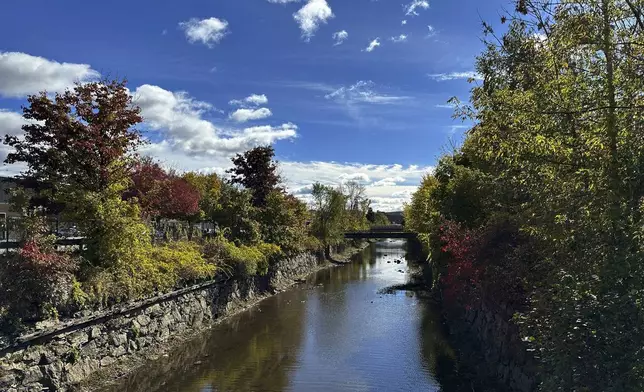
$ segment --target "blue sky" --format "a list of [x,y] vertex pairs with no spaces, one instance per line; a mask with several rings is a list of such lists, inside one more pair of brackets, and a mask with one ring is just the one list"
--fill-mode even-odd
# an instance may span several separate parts
[[[312,181],[336,184],[353,179],[364,182],[376,208],[398,210],[452,139],[459,140],[466,125],[453,120],[445,102],[454,95],[466,101],[471,84],[466,79],[473,74],[475,56],[481,51],[481,19],[495,24],[506,1],[342,0],[243,0],[131,1],[115,0],[108,2],[29,0],[3,3],[0,37],[0,133],[19,133],[22,121],[18,113],[27,95],[41,90],[56,91],[81,81],[104,77],[126,77],[135,100],[142,108],[145,123],[141,126],[150,142],[144,152],[179,170],[224,171],[231,155],[256,145],[273,143],[289,189],[305,198]],[[4,167],[5,174],[21,168]]]

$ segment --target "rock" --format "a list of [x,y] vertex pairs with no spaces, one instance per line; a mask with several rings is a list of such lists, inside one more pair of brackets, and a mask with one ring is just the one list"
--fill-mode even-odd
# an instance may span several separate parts
[[27,349],[23,357],[23,361],[30,363],[36,362],[37,363],[40,361],[44,350],[41,347],[37,346],[32,346]]
[[65,370],[65,381],[72,383],[77,383],[83,380],[90,374],[94,371],[99,368],[100,362],[94,359],[85,358],[76,363],[72,365],[68,365]]
[[117,358],[126,354],[127,352],[127,348],[124,346],[119,346],[111,350],[111,356]]
[[89,339],[89,335],[83,331],[79,331],[71,334],[67,336],[67,340],[71,345],[75,347],[79,347],[83,345],[84,344],[88,343]]
[[95,326],[96,327],[92,327],[88,334],[89,335],[89,339],[96,339],[101,336],[102,333],[100,328]]
[[162,316],[164,312],[160,305],[161,304],[156,304],[147,309],[146,313],[153,317],[158,317]]
[[171,315],[169,314],[167,314],[163,316],[160,323],[161,327],[166,327],[172,324],[173,324],[174,321]]
[[25,370],[24,375],[22,382],[23,385],[39,382],[43,377],[43,375],[40,369],[41,368],[37,366],[33,366]]
[[130,342],[129,340],[129,344],[128,348],[130,352],[133,352],[138,350],[138,346],[136,342],[131,340]]
[[42,373],[50,380],[57,380],[61,379],[62,373],[64,369],[64,364],[59,360],[48,365],[41,367]]
[[100,362],[101,367],[107,367],[115,363],[116,361],[116,359],[112,357],[107,356],[107,357],[102,358]]
[[144,314],[140,314],[142,315],[137,316],[135,320],[141,327],[147,326],[151,321],[150,317]]
[[124,346],[127,344],[128,340],[127,335],[125,334],[120,334],[116,335],[113,335],[112,338],[112,344],[115,346]]

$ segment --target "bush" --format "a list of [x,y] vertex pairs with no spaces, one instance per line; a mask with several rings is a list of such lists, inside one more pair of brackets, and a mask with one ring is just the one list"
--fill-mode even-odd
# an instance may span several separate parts
[[205,257],[212,262],[222,266],[231,267],[236,272],[245,276],[256,275],[265,275],[268,271],[270,260],[276,255],[281,254],[281,250],[278,246],[273,244],[263,243],[253,246],[242,245],[238,246],[221,237],[217,239],[209,240],[204,244],[203,251]]
[[70,303],[74,277],[73,273],[77,268],[78,264],[76,259],[69,254],[57,252],[54,247],[54,238],[42,235],[46,230],[46,225],[43,218],[35,217],[28,217],[25,221],[27,239],[17,253],[10,253],[5,255],[0,263],[0,308],[4,308],[11,317],[28,321],[46,318],[57,317],[59,311],[66,311]]
[[213,278],[217,268],[203,257],[200,246],[191,242],[174,242],[163,246],[151,246],[129,264],[100,271],[96,270],[90,272],[87,280],[84,285],[85,290],[92,302],[105,306],[110,304],[152,295],[156,293],[168,291],[190,283]]

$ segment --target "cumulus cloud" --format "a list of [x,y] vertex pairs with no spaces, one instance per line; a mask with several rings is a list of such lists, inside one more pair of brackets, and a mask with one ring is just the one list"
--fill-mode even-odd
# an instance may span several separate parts
[[307,42],[311,39],[320,26],[320,24],[325,24],[327,21],[335,16],[332,11],[326,0],[308,0],[308,2],[298,11],[293,14],[293,17],[298,24],[302,32],[302,36]]
[[399,176],[397,177],[388,177],[381,180],[377,181],[370,185],[377,187],[392,186],[398,185],[396,184],[405,182],[405,178]]
[[332,37],[334,41],[335,41],[334,46],[341,45],[348,37],[348,33],[346,30],[342,30],[342,31],[335,32]]
[[408,37],[407,35],[403,34],[400,35],[396,37],[391,37],[390,40],[395,43],[397,43],[406,42]]
[[372,52],[375,48],[381,45],[378,37],[372,41],[370,43],[366,49],[364,51],[368,52]]
[[425,9],[425,10],[429,8],[429,2],[425,0],[415,0],[408,4],[409,5],[404,6],[405,12],[406,15],[411,16],[418,16],[419,14],[417,10],[418,9]]
[[212,47],[219,42],[229,33],[227,21],[219,19],[215,17],[204,19],[193,18],[185,22],[179,23],[180,28],[184,30],[186,36],[189,42],[194,43],[199,42],[209,47]]
[[395,96],[377,92],[375,83],[371,81],[359,81],[353,85],[346,87],[341,87],[330,93],[324,96],[327,99],[352,104],[358,103],[373,104],[391,104],[409,99],[407,96]]
[[52,92],[61,91],[74,85],[75,82],[85,82],[100,77],[99,73],[86,64],[66,63],[61,63],[40,57],[18,52],[0,52],[0,95],[8,97],[20,97],[46,90]]
[[[371,199],[374,210],[393,211],[401,210],[404,203],[409,202],[412,194],[417,188],[423,176],[432,172],[433,168],[429,166],[405,166],[397,164],[385,165],[354,163],[325,162],[321,161],[305,162],[291,161],[280,159],[279,169],[285,180],[287,190],[306,202],[311,200],[310,196],[313,184],[317,182],[331,186],[338,186],[351,180],[358,181],[366,185],[366,195]],[[189,170],[203,172],[214,172],[225,176],[225,171],[232,166],[229,157],[220,155],[189,155],[184,152],[174,149],[169,143],[163,142],[145,146],[145,154],[160,158],[168,166],[181,170]]]
[[368,183],[371,181],[369,175],[364,173],[344,173],[340,175],[338,179],[339,179],[340,183],[345,183],[351,181],[353,181],[361,183]]
[[402,20],[401,25],[406,25],[407,24],[407,20]]
[[237,122],[245,122],[253,120],[263,119],[272,116],[272,112],[267,108],[250,109],[246,108],[240,108],[235,111],[229,115],[229,118]]
[[141,108],[143,117],[147,127],[154,131],[158,131],[163,139],[162,144],[154,147],[180,151],[187,155],[230,155],[241,152],[259,145],[271,144],[279,140],[289,139],[297,136],[297,126],[289,123],[277,127],[267,126],[252,127],[243,129],[221,129],[203,116],[213,109],[211,105],[194,99],[184,92],[172,92],[157,86],[149,85],[141,85],[134,93],[134,100]]
[[[3,109],[0,109],[0,136],[8,135],[17,136],[23,135],[22,126],[31,122],[25,119],[24,119],[20,113],[15,112]],[[18,174],[27,168],[24,164],[15,164],[9,165],[3,164],[0,168],[0,174],[13,176]],[[7,156],[13,149],[6,145],[0,143],[0,162],[4,162]]]
[[482,77],[477,73],[473,71],[469,71],[465,72],[456,72],[446,73],[432,74],[428,74],[429,77],[437,81],[447,81],[461,79],[469,79],[482,80]]
[[413,165],[405,167],[397,164],[389,165],[378,165],[354,163],[320,162],[299,162],[281,161],[280,167],[284,177],[288,180],[287,186],[289,190],[295,193],[304,200],[308,200],[308,194],[310,194],[311,184],[318,182],[326,185],[337,186],[349,180],[357,180],[366,184],[366,194],[372,201],[372,207],[379,210],[390,211],[400,210],[405,202],[409,201],[412,193],[416,190],[423,176],[432,171],[432,166],[421,167]]
[[245,106],[249,105],[253,106],[264,105],[268,103],[268,99],[266,95],[262,94],[251,94],[251,95],[241,100],[237,100],[237,99],[229,101],[229,104],[235,106]]

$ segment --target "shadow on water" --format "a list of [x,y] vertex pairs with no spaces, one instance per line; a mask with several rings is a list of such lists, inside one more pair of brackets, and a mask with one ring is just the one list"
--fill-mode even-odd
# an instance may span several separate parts
[[166,357],[148,364],[115,386],[104,391],[117,392],[135,392],[174,391],[189,392],[253,390],[258,391],[282,391],[288,386],[288,370],[296,360],[298,347],[303,336],[303,322],[305,302],[298,300],[292,300],[282,305],[273,298],[269,298],[258,308],[252,309],[235,316],[229,321],[217,325],[202,337],[186,342]]
[[439,391],[452,392],[471,391],[468,381],[459,374],[454,351],[448,345],[439,307],[417,292],[394,291],[392,295],[378,292],[384,287],[409,283],[417,258],[402,241],[384,241],[370,245],[349,264],[320,271],[295,288],[267,299],[254,308],[217,325],[201,337],[183,344],[166,358],[148,364],[105,392],[144,392],[273,391]]

